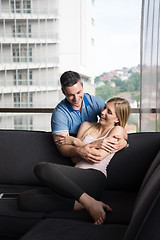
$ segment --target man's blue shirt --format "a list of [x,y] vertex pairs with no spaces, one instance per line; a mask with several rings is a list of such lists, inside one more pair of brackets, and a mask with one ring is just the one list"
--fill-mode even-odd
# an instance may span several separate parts
[[85,93],[83,99],[83,106],[81,111],[77,110],[74,109],[69,103],[66,98],[64,99],[57,105],[52,114],[51,123],[52,132],[55,133],[62,133],[66,132],[70,134],[71,135],[77,135],[78,130],[82,122],[86,121],[91,122],[97,122],[97,116],[100,116],[101,112],[101,109],[105,106],[105,102],[99,98],[95,96]]

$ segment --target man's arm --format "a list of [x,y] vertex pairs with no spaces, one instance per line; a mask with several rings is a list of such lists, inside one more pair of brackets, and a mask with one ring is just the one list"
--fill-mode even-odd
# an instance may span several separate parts
[[83,146],[64,145],[63,144],[61,145],[58,143],[57,145],[58,139],[58,135],[54,134],[53,133],[53,138],[55,142],[57,147],[62,156],[68,157],[72,158],[74,162],[76,162],[80,160],[78,159],[83,159],[87,161],[97,162],[101,160],[101,155],[98,153],[92,153],[92,146],[91,146],[87,144]]
[[[87,161],[90,161],[97,162],[101,160],[101,155],[98,153],[92,153],[92,147],[90,144],[86,144],[81,141],[80,139],[82,139],[85,132],[93,123],[85,122],[83,123],[82,123],[79,129],[77,137],[78,137],[81,142],[80,146],[79,147],[77,143],[77,146],[69,145],[62,144],[62,145],[59,143],[59,134],[54,134],[53,135],[54,142],[55,142],[58,149],[61,154],[62,155],[67,157],[76,158],[77,162],[79,158],[80,159],[83,159]],[[60,135],[62,136],[62,135],[66,136],[69,134],[67,133],[61,133]],[[75,163],[75,158],[74,161]]]

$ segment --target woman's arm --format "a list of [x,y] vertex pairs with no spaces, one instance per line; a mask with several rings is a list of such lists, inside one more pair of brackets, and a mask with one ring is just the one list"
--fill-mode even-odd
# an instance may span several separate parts
[[[93,153],[98,154],[98,153],[101,154],[102,158],[103,159],[109,155],[109,154],[118,152],[119,151],[125,147],[124,145],[121,145],[121,147],[116,147],[117,144],[118,146],[118,141],[119,141],[123,138],[127,139],[128,137],[126,132],[124,128],[120,126],[115,126],[110,132],[107,138],[106,138],[108,142],[108,146],[112,146],[110,147],[108,147],[108,151],[106,151],[106,149],[99,148],[97,149],[98,148],[93,148]],[[113,141],[115,146],[113,149]]]
[[80,146],[84,146],[85,144],[78,138],[72,136],[59,134],[59,139],[58,144],[63,145],[67,145]]
[[81,139],[83,138],[84,134],[86,131],[93,123],[87,122],[83,122],[80,127],[78,132],[77,137],[70,136],[68,135],[58,134],[57,144],[62,145],[72,145],[78,147],[82,147],[86,145]]
[[[126,147],[127,143],[127,141],[126,139],[128,138],[127,133],[125,129],[119,126],[115,127],[117,128],[114,127],[110,133],[109,136],[103,139],[96,140],[94,143],[95,143],[95,146],[93,146],[97,149],[102,149],[110,153],[116,150],[118,150],[118,151]],[[116,133],[115,134],[115,135],[112,134]]]
[[[60,136],[58,141],[60,141],[56,143],[62,145],[64,145],[62,144],[68,145],[66,144],[71,145],[77,148],[79,153],[81,151],[84,146],[87,148],[86,144],[82,141],[83,137],[88,128],[89,128],[94,124],[90,122],[83,122],[80,127],[77,135],[77,138],[67,135],[68,136],[60,135]],[[83,158],[79,157],[75,156],[77,157],[71,157],[72,161],[75,163],[76,163],[82,159]],[[83,152],[84,152],[82,155],[84,155],[86,161],[86,159],[85,154],[86,154],[84,150],[84,148],[83,148]],[[88,148],[87,152],[89,155],[90,149],[90,148]],[[95,158],[97,155],[96,153]]]

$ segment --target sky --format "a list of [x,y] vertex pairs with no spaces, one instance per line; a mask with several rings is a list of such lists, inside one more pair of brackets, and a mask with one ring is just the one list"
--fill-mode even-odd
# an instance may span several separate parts
[[95,0],[95,39],[96,61],[95,60],[96,68],[96,76],[109,71],[117,69],[121,69],[124,67],[130,67],[137,66],[140,62],[140,36],[141,14],[141,7],[142,3],[141,0]]

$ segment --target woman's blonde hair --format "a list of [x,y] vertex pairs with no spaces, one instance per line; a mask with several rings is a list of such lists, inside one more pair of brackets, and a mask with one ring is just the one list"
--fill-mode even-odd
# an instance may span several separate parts
[[124,128],[128,120],[130,112],[130,105],[128,101],[126,99],[118,97],[112,97],[114,98],[110,98],[107,102],[107,103],[112,102],[115,104],[115,112],[117,117],[119,121],[119,122],[115,124],[121,126]]

